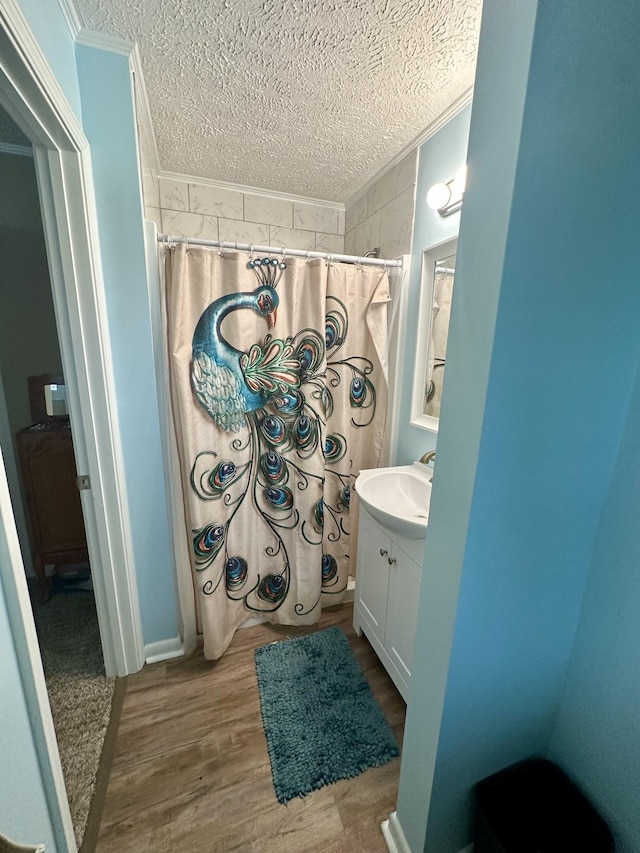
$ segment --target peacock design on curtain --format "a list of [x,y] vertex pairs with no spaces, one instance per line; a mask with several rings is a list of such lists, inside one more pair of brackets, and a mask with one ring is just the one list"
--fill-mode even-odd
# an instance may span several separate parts
[[205,639],[205,656],[215,658],[225,651],[236,627],[252,612],[285,624],[311,624],[319,620],[321,603],[342,600],[349,574],[351,487],[360,467],[375,466],[382,442],[386,404],[386,381],[366,322],[373,301],[386,315],[387,281],[339,264],[288,262],[269,257],[246,260],[237,255],[224,257],[178,246],[168,265],[168,327],[172,357],[172,389],[176,430],[183,474],[183,491],[198,612]]

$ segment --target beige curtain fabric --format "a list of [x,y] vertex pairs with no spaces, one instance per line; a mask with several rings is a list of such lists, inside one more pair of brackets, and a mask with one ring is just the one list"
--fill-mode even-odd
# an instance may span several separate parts
[[327,277],[326,331],[327,374],[326,378],[327,410],[327,436],[324,499],[325,510],[323,574],[323,604],[328,606],[341,600],[350,574],[354,575],[357,538],[357,494],[352,487],[360,470],[377,467],[382,449],[386,422],[388,377],[387,354],[387,304],[389,300],[389,284],[387,274],[375,268],[359,268],[346,264],[330,264]]
[[173,412],[179,454],[192,575],[206,658],[216,659],[227,649],[237,626],[255,614],[282,624],[313,624],[319,619],[322,598],[333,604],[344,597],[349,569],[350,488],[359,468],[375,466],[383,439],[386,408],[386,325],[387,277],[379,271],[315,260],[264,258],[250,260],[248,255],[179,245],[167,253],[167,326]]

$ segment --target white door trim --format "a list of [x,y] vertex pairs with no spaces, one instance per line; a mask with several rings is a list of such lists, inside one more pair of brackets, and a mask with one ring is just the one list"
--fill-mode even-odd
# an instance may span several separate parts
[[67,388],[78,470],[91,476],[92,489],[81,493],[106,667],[108,674],[124,675],[139,670],[145,661],[123,463],[117,423],[111,351],[100,257],[94,190],[88,142],[15,1],[4,0],[0,6],[0,99],[4,107],[33,143],[58,332]]

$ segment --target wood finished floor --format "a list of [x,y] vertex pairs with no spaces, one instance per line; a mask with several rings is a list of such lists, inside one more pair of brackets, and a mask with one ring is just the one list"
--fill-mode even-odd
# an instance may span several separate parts
[[171,851],[175,853],[232,853],[383,853],[387,850],[379,825],[395,809],[400,763],[399,758],[350,780],[341,781],[282,806],[275,798],[265,737],[262,726],[253,652],[257,647],[287,636],[296,636],[336,624],[342,627],[401,747],[406,706],[366,639],[357,637],[352,628],[352,604],[324,612],[319,626],[300,628],[264,625],[239,630],[226,654],[217,662],[206,661],[200,651],[191,657],[149,666],[128,680],[117,742],[96,853],[139,853],[143,851]]

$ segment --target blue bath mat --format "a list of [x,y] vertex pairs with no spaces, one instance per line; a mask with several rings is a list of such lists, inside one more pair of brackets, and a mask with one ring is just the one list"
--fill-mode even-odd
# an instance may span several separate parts
[[354,656],[346,636],[340,628],[333,627],[318,632],[258,648],[255,655],[263,724],[270,758],[274,786],[278,802],[283,803],[339,780],[356,776],[370,768],[384,764],[399,754],[393,734]]

